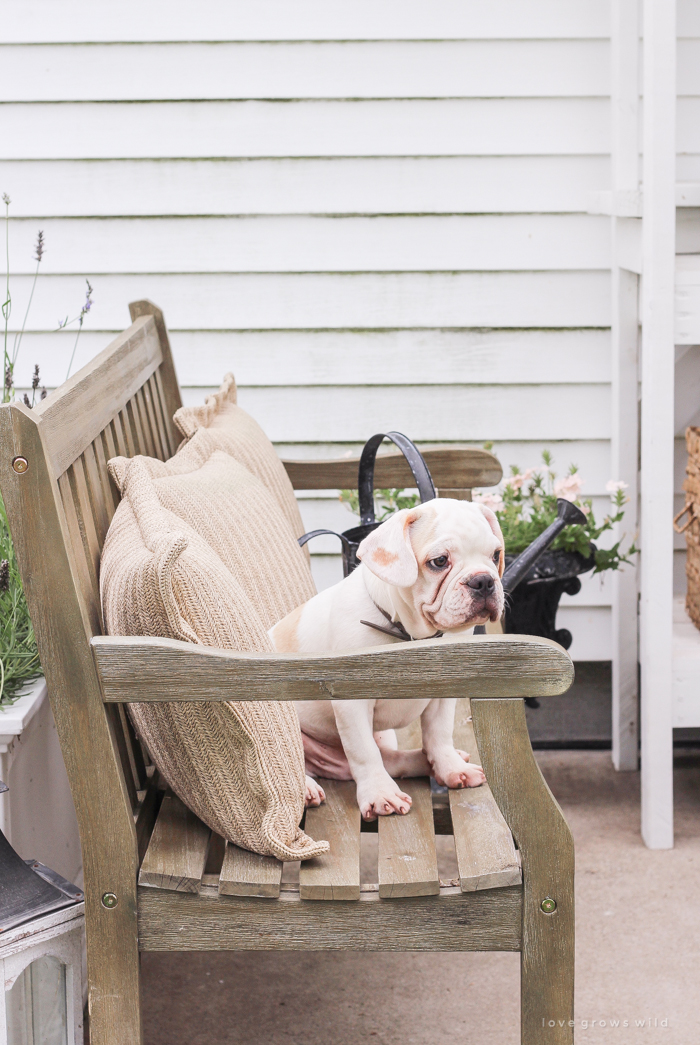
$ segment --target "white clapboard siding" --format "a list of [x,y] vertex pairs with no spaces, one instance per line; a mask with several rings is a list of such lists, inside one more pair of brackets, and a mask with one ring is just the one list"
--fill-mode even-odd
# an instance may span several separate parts
[[553,430],[565,439],[607,439],[610,432],[610,411],[609,388],[604,385],[538,386],[493,386],[485,396],[482,389],[470,385],[424,386],[402,386],[400,395],[388,396],[385,389],[368,387],[350,388],[245,389],[241,391],[239,403],[256,417],[273,440],[289,438],[302,442],[322,440],[326,432],[333,430],[339,440],[361,440],[363,435],[393,427],[411,434],[417,440],[460,440],[481,442],[485,440],[546,439]]
[[[229,369],[237,375],[240,402],[262,423],[283,455],[308,458],[355,453],[372,432],[398,427],[423,443],[491,443],[505,466],[538,467],[543,447],[552,450],[559,475],[577,463],[598,517],[606,512],[610,462],[610,356],[609,220],[586,214],[588,193],[610,188],[609,0],[451,0],[342,3],[338,0],[207,0],[195,6],[176,0],[167,7],[128,0],[116,6],[32,0],[4,12],[0,24],[0,189],[11,196],[12,337],[21,324],[31,286],[35,235],[41,228],[48,244],[17,366],[17,383],[26,385],[35,362],[49,388],[65,378],[76,330],[54,333],[60,320],[78,315],[89,277],[94,302],[76,347],[74,372],[128,323],[127,301],[147,297],[164,309],[186,402],[199,403]],[[700,181],[700,110],[697,64],[700,18],[691,0],[680,0],[679,179]],[[579,597],[565,600],[558,623],[574,632],[573,657],[595,659],[610,657],[610,591],[588,578]],[[307,491],[299,498],[308,525],[347,527],[354,521],[330,492]],[[341,576],[337,546],[325,538],[313,547],[313,569],[322,587]],[[689,211],[679,223],[678,244],[691,257],[698,234],[697,216]]]
[[[258,0],[248,3],[203,0],[195,6],[185,0],[172,0],[165,13],[160,4],[121,0],[118,6],[97,5],[87,0],[32,0],[14,5],[2,17],[0,40],[10,42],[175,41],[287,40],[461,39],[555,39],[605,37],[609,34],[609,13],[607,0],[528,0],[491,0],[487,3],[467,3],[462,0],[434,0],[429,6],[420,0],[356,0],[351,5],[339,0]],[[681,0],[681,9],[690,7],[690,0]],[[685,19],[692,24],[692,8]]]
[[[318,274],[104,275],[95,280],[95,303],[90,325],[113,331],[124,325],[127,301],[147,297],[160,303],[173,329],[279,329],[419,327],[609,327],[610,317],[610,291],[607,271],[572,272],[388,273]],[[46,276],[30,312],[28,329],[53,330],[67,309],[79,311],[85,286],[77,276]],[[23,275],[15,280],[13,317],[17,323],[29,296],[31,278]]]
[[700,96],[682,96],[677,99],[677,125],[676,132],[678,152],[700,153]]
[[609,158],[603,155],[575,156],[476,156],[308,159],[124,160],[0,161],[0,184],[11,198],[14,217],[273,214],[546,213],[586,212],[588,194],[609,183]]
[[[146,101],[188,98],[192,100],[229,99],[516,97],[608,96],[609,92],[609,43],[605,40],[506,41],[386,41],[338,42],[127,44],[117,47],[111,45],[7,46],[0,48],[0,96],[5,101]],[[182,71],[186,69],[186,87],[182,82]]]
[[696,37],[689,39],[679,39],[677,49],[677,94],[682,95],[700,95],[700,38]]
[[[573,215],[452,215],[416,217],[398,216],[384,217],[331,217],[295,216],[224,218],[49,219],[42,224],[48,247],[43,265],[46,273],[107,273],[116,271],[145,273],[434,271],[535,270],[600,270],[609,266],[609,219],[603,216]],[[26,219],[12,223],[13,271],[26,273],[34,271],[33,244],[36,238],[36,221]]]
[[[9,159],[348,156],[601,154],[609,151],[609,101],[604,98],[540,98],[368,101],[224,102],[67,103],[7,104],[0,107],[0,158]],[[692,132],[692,119],[698,115],[697,107],[686,116],[688,140],[699,138],[700,131]],[[682,124],[679,120],[679,148]]]
[[[187,386],[208,385],[231,369],[240,387],[376,385],[397,387],[407,384],[435,385],[450,382],[475,385],[608,383],[610,379],[610,339],[608,330],[516,330],[510,331],[428,330],[346,331],[171,331],[171,341],[180,382]],[[25,333],[22,350],[24,370],[17,377],[21,381],[36,361],[46,384],[52,387],[62,380],[75,336],[70,330],[59,333]],[[74,367],[78,370],[104,348],[109,336],[103,332],[84,331],[80,339]],[[206,375],[202,374],[202,358],[208,363]]]

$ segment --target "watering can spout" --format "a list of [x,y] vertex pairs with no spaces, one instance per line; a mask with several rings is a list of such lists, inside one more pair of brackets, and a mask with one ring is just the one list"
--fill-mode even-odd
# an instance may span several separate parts
[[544,532],[509,565],[505,571],[502,579],[503,589],[507,594],[513,591],[565,527],[572,525],[583,525],[586,521],[586,516],[583,511],[571,502],[563,498],[557,498],[557,517]]

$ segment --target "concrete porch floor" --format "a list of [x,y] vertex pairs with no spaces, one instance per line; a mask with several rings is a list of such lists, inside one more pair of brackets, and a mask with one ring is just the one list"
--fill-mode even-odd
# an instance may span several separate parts
[[[480,1045],[515,1045],[519,1040],[519,956],[515,954],[370,954],[324,953],[257,953],[145,954],[142,962],[145,1045],[355,1045],[365,1042],[381,1045],[452,1045],[456,1042],[478,1041]],[[577,939],[576,1040],[579,1045],[664,1042],[668,1045],[692,1045],[700,1040],[700,751],[686,749],[676,754],[676,847],[670,851],[648,851],[639,836],[639,774],[614,773],[608,751],[540,751],[536,757],[571,826],[577,847]],[[454,855],[443,844],[441,874],[451,877]],[[369,841],[362,857],[371,865],[373,835],[362,836]]]

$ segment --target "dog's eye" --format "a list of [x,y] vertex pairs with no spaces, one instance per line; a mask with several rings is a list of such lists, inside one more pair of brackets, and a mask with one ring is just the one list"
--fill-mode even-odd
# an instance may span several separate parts
[[494,564],[498,566],[500,561],[500,553],[501,555],[500,549],[497,549],[493,556],[493,560]]
[[448,555],[441,555],[429,561],[429,566],[436,569],[443,569],[448,564],[449,560]]

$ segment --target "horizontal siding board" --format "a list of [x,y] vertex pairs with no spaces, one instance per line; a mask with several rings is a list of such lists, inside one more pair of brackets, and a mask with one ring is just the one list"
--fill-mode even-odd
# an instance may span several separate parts
[[[171,329],[290,329],[339,328],[367,329],[409,327],[609,327],[610,318],[610,292],[608,272],[376,274],[236,275],[105,275],[95,281],[94,304],[88,323],[101,329],[118,330],[125,324],[128,301],[149,297],[163,309]],[[84,299],[84,281],[78,276],[45,276],[29,315],[28,329],[50,331],[56,328],[58,317],[77,314]],[[16,323],[23,314],[30,290],[30,277],[17,277],[13,284],[13,316]]]
[[387,426],[410,432],[416,440],[456,440],[473,441],[517,439],[604,439],[610,436],[610,401],[608,385],[536,386],[493,386],[487,392],[477,386],[405,386],[390,395],[386,388],[351,388],[243,389],[239,398],[240,404],[256,417],[271,439],[310,442],[331,437],[338,440],[362,440],[374,431],[387,431]]
[[559,99],[424,100],[408,101],[199,102],[8,104],[0,106],[0,159],[31,159],[313,156],[365,156],[607,154],[609,150],[609,101],[603,98]]
[[700,153],[700,96],[690,97],[678,97],[677,107],[676,149],[680,153]]
[[[215,386],[227,370],[234,370],[238,386],[359,385],[444,384],[448,382],[476,384],[524,384],[600,383],[610,381],[610,332],[603,330],[571,331],[495,331],[411,330],[361,333],[353,331],[192,332],[172,331],[171,342],[180,383],[187,386]],[[28,376],[34,362],[39,363],[44,381],[52,387],[63,379],[75,336],[70,330],[57,334],[25,334],[21,359]],[[98,332],[82,333],[74,365],[77,370],[106,346],[110,335]]]
[[572,607],[559,608],[556,620],[557,628],[566,628],[572,633],[573,641],[568,651],[574,661],[604,661],[611,660],[613,655],[612,632],[612,610],[606,607]]
[[[491,0],[487,3],[458,0],[434,0],[429,6],[419,0],[356,0],[352,5],[333,0],[261,0],[226,5],[208,0],[195,6],[182,0],[173,0],[168,6],[166,19],[160,6],[124,0],[117,7],[96,5],[85,0],[64,0],[59,4],[45,0],[31,0],[13,5],[1,21],[0,42],[59,42],[197,40],[277,40],[456,39],[603,37],[609,35],[609,16],[607,0],[590,0],[585,4],[572,0]],[[681,0],[681,12],[692,0]]]
[[679,95],[700,95],[700,38],[678,39],[677,50],[677,91]]
[[[499,215],[469,216],[440,216],[340,217],[300,216],[217,218],[50,219],[42,224],[47,246],[43,269],[48,273],[130,273],[299,272],[553,270],[597,270],[609,267],[610,221],[604,216],[574,215]],[[14,272],[34,272],[33,246],[36,236],[36,222],[28,218],[12,222],[11,235]]]
[[0,183],[12,198],[12,215],[23,217],[272,214],[331,214],[573,212],[587,210],[587,194],[609,184],[609,159],[603,156],[491,157],[473,157],[180,160],[110,160],[0,161]]
[[609,94],[609,43],[604,40],[578,40],[303,42],[263,43],[178,43],[75,46],[6,46],[0,49],[0,97],[5,101],[103,101],[245,99],[503,97],[548,97],[603,96]]

